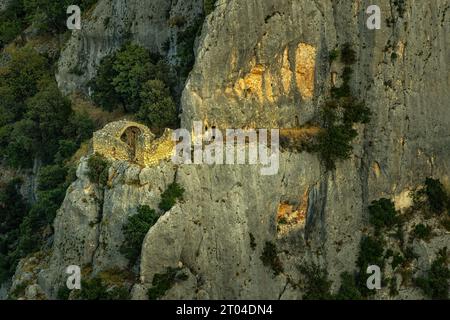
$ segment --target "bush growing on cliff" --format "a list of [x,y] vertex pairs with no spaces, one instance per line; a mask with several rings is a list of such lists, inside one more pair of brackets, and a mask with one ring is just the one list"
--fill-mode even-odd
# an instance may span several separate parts
[[182,272],[180,268],[174,268],[170,267],[166,269],[166,272],[162,273],[155,274],[152,281],[152,287],[147,291],[149,300],[156,300],[162,298],[169,289],[173,287],[176,282],[184,281],[188,279],[188,275]]
[[120,249],[121,253],[124,254],[127,259],[129,259],[130,265],[134,265],[138,259],[141,253],[142,244],[145,237],[148,231],[157,221],[159,217],[155,212],[155,211],[148,206],[144,205],[137,208],[137,214],[128,217],[127,221],[124,225],[122,229],[124,236],[125,240]]
[[412,236],[419,239],[428,240],[431,238],[432,234],[432,228],[429,226],[428,226],[421,223],[417,225],[416,225],[412,233]]
[[354,275],[353,275],[348,272],[345,272],[341,274],[341,284],[337,294],[336,294],[335,298],[338,300],[362,300],[363,298],[356,283],[356,279]]
[[446,208],[450,210],[449,205],[450,201],[441,182],[437,179],[427,178],[425,182],[425,192],[428,198],[429,205],[433,212],[437,214],[441,214]]
[[390,229],[399,222],[399,218],[393,202],[389,199],[384,198],[379,200],[373,201],[369,207],[370,223],[374,226],[377,233],[381,231],[384,227]]
[[433,261],[430,269],[425,276],[416,279],[415,283],[429,298],[434,299],[438,299],[449,300],[449,289],[450,271],[448,268],[448,257],[447,248],[445,247],[438,252],[437,258]]
[[357,136],[357,132],[349,126],[331,124],[326,130],[319,134],[317,144],[313,146],[312,150],[320,153],[323,162],[327,170],[334,170],[336,161],[340,160],[344,160],[349,158],[353,149],[350,142]]
[[368,289],[366,285],[366,272],[369,265],[376,265],[383,269],[384,265],[384,250],[382,241],[380,239],[369,236],[365,236],[361,239],[359,252],[357,260],[358,274],[358,282],[360,291],[363,296],[366,296],[374,293]]
[[315,264],[300,266],[300,271],[305,277],[305,292],[303,298],[305,300],[329,300],[333,298],[331,291],[331,286],[332,282],[328,280],[328,273],[325,268],[321,268],[321,267]]
[[284,270],[282,263],[278,255],[277,248],[275,244],[271,242],[267,241],[265,244],[262,254],[260,257],[261,261],[262,261],[264,266],[270,267],[273,271],[274,275],[276,276],[283,272]]
[[161,196],[161,200],[159,204],[159,209],[165,212],[169,211],[175,204],[178,199],[182,199],[182,197],[184,193],[184,188],[177,183],[173,181],[168,187],[162,194]]
[[89,158],[87,163],[88,167],[88,176],[91,182],[98,184],[101,186],[105,186],[107,183],[108,177],[109,163],[106,158],[101,155],[97,153]]
[[[323,128],[314,143],[307,149],[320,155],[321,159],[327,170],[334,170],[336,166],[336,162],[340,160],[345,160],[350,157],[353,149],[352,142],[357,136],[357,132],[353,127],[356,123],[361,123],[365,124],[369,122],[372,114],[363,101],[358,101],[352,95],[350,85],[350,81],[353,71],[350,66],[356,62],[356,54],[349,44],[345,44],[340,51],[341,61],[346,64],[342,74],[343,84],[339,87],[332,87],[330,94],[330,99],[322,106],[318,123]],[[334,59],[338,56],[334,54],[329,59]]]

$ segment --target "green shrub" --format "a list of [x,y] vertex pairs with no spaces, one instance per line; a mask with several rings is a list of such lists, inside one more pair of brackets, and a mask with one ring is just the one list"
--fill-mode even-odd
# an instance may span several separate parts
[[168,267],[165,273],[155,274],[152,281],[152,287],[148,291],[148,298],[151,300],[156,300],[162,298],[170,288],[172,288],[175,283],[180,281],[184,281],[188,279],[188,275],[182,272],[180,268],[174,268]]
[[447,206],[449,202],[449,197],[448,197],[442,184],[438,179],[427,178],[425,182],[425,192],[428,198],[429,204],[433,212],[437,214],[441,214]]
[[308,265],[300,266],[300,271],[305,277],[305,292],[303,298],[305,300],[329,300],[333,298],[330,290],[332,282],[328,280],[328,273],[326,269],[322,268],[314,264]]
[[90,279],[81,281],[81,289],[79,293],[79,298],[82,300],[108,300],[108,298],[107,287],[99,277],[97,277]]
[[449,300],[449,289],[450,271],[448,267],[448,261],[447,248],[444,248],[438,252],[437,258],[433,261],[430,269],[425,276],[417,278],[415,284],[420,288],[421,288],[425,295],[432,299],[440,299]]
[[389,295],[392,297],[394,297],[398,295],[399,293],[397,288],[398,282],[397,284],[397,279],[394,275],[393,277],[389,279],[388,284],[389,282]]
[[24,9],[22,1],[10,1],[6,9],[2,12],[0,12],[0,50],[7,44],[16,38],[26,26],[25,17],[26,13]]
[[170,93],[170,91],[161,80],[148,80],[143,86],[141,93],[141,98],[142,104],[137,115],[138,119],[155,131],[162,131],[162,129],[167,127],[172,128],[176,128],[178,121],[178,117],[176,105]]
[[159,209],[160,209],[165,212],[169,211],[175,204],[178,199],[182,199],[185,189],[175,182],[172,182],[168,187],[161,195],[161,200],[159,204]]
[[63,167],[59,165],[48,165],[50,166],[43,167],[39,170],[38,181],[38,190],[43,191],[49,190],[57,188],[64,183],[67,175],[67,168]]
[[375,228],[377,232],[378,232],[385,228],[390,229],[399,222],[399,218],[394,204],[391,200],[383,198],[379,200],[375,201],[369,206],[370,222]]
[[274,243],[267,241],[265,244],[262,254],[260,257],[261,261],[262,261],[264,266],[270,267],[273,271],[274,275],[276,276],[283,272],[284,270],[282,263],[278,255],[276,246]]
[[403,265],[406,261],[406,260],[400,253],[396,253],[392,255],[393,257],[393,259],[391,265],[392,269],[394,270],[399,266]]
[[155,211],[148,206],[144,205],[137,208],[137,214],[128,217],[127,221],[122,228],[125,240],[120,249],[121,253],[124,254],[127,259],[129,259],[130,265],[134,265],[138,259],[141,253],[142,244],[145,237],[150,228],[156,223],[159,217],[155,212]]
[[432,228],[423,224],[419,224],[417,225],[416,225],[413,231],[413,237],[420,238],[418,239],[428,240],[431,238],[432,234]]
[[96,153],[89,158],[87,163],[88,167],[88,176],[91,182],[98,184],[102,186],[106,185],[108,178],[109,162],[104,157]]
[[97,71],[97,75],[91,82],[91,87],[93,91],[92,97],[94,102],[105,109],[110,111],[122,105],[126,111],[135,113],[139,111],[143,103],[141,93],[144,89],[143,85],[150,80],[160,80],[168,87],[171,83],[170,78],[171,74],[169,66],[159,55],[154,54],[137,44],[127,43],[115,53],[102,59]]
[[11,58],[5,64],[0,65],[0,91],[2,95],[2,99],[0,99],[0,109],[8,110],[12,114],[11,118],[15,121],[21,118],[26,110],[25,100],[35,95],[38,91],[38,84],[40,80],[49,75],[49,65],[47,59],[40,54],[35,50],[28,46],[18,49],[12,49],[7,52]]
[[122,100],[127,111],[135,112],[139,110],[139,106],[141,105],[140,94],[142,87],[142,83],[151,78],[151,73],[154,66],[152,63],[150,52],[140,46],[133,44],[128,44],[117,52],[115,55],[112,67],[115,73],[112,82],[115,91]]
[[68,300],[70,296],[71,290],[67,288],[68,287],[64,284],[58,288],[57,295],[57,299],[60,300]]
[[373,291],[369,290],[366,285],[366,281],[367,279],[366,274],[368,266],[373,265],[378,265],[382,271],[384,264],[384,257],[383,255],[384,251],[383,244],[380,239],[374,238],[369,236],[365,236],[361,239],[359,252],[357,260],[357,266],[359,271],[358,278],[359,290],[363,296],[366,296],[373,293]]
[[361,300],[364,298],[361,294],[357,285],[355,276],[349,273],[349,272],[345,272],[340,275],[341,279],[341,284],[337,294],[336,294],[335,298],[338,300]]
[[352,125],[358,123],[366,124],[369,123],[371,116],[371,111],[366,107],[364,102],[357,102],[354,98],[350,98],[345,100],[342,106],[344,110],[343,120],[345,124]]
[[313,148],[313,150],[319,153],[324,164],[327,170],[331,170],[335,169],[335,163],[339,160],[344,160],[349,158],[353,149],[350,142],[357,136],[357,132],[353,129],[344,125],[332,125],[319,135],[317,144]]
[[115,55],[110,55],[103,58],[100,63],[97,69],[97,75],[90,83],[91,88],[93,92],[92,95],[92,99],[96,104],[100,106],[107,111],[111,111],[115,109],[121,102],[120,97],[118,93],[116,93],[115,88],[112,81],[116,75],[116,72],[113,68],[114,63]]

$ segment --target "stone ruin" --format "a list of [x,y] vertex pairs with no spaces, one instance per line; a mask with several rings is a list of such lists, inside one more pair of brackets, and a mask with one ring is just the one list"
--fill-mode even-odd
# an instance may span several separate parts
[[120,120],[108,124],[102,129],[94,133],[93,138],[93,152],[101,155],[109,159],[116,160],[127,161],[138,164],[142,166],[152,166],[157,165],[160,161],[170,159],[172,156],[175,144],[172,140],[172,130],[166,129],[163,135],[157,139],[149,128],[144,125],[134,122],[126,120]]

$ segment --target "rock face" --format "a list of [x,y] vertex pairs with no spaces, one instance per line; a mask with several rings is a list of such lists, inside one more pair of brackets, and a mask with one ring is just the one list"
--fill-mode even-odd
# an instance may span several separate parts
[[[88,92],[88,81],[96,75],[96,68],[102,58],[118,49],[125,41],[135,41],[153,52],[157,52],[171,59],[176,53],[176,39],[178,32],[192,24],[202,12],[202,0],[188,0],[178,1],[156,0],[99,0],[95,7],[92,11],[83,13],[81,30],[73,32],[71,38],[65,46],[58,64],[58,71],[55,77],[62,92],[69,93],[80,90]],[[179,27],[171,25],[171,21],[177,17],[184,17],[185,24]]]
[[[194,121],[202,121],[206,127],[233,128],[288,128],[304,124],[318,113],[332,82],[329,52],[346,42],[353,43],[358,55],[351,84],[359,99],[365,100],[373,115],[370,124],[358,127],[352,159],[338,163],[335,171],[326,172],[315,154],[285,152],[281,155],[278,175],[264,177],[260,175],[258,166],[215,166],[197,165],[175,166],[166,160],[155,166],[141,168],[124,161],[114,161],[110,170],[108,188],[101,190],[86,178],[86,158],[81,161],[78,171],[78,180],[70,187],[55,222],[55,238],[48,268],[44,268],[39,283],[50,298],[64,277],[64,269],[68,264],[91,265],[94,273],[115,267],[124,268],[127,262],[118,249],[123,239],[121,227],[138,205],[147,204],[156,209],[162,191],[174,180],[185,188],[184,199],[158,220],[148,233],[143,244],[140,266],[140,279],[133,291],[134,299],[144,298],[155,274],[163,272],[168,267],[181,267],[188,275],[188,280],[176,283],[164,298],[209,299],[300,299],[304,293],[293,285],[301,279],[297,267],[304,262],[314,262],[327,268],[335,290],[339,284],[341,272],[354,270],[361,235],[368,226],[367,208],[371,201],[384,197],[394,199],[401,210],[411,205],[405,194],[431,176],[439,179],[450,188],[450,107],[450,71],[447,62],[450,56],[448,0],[406,1],[403,19],[391,1],[381,1],[383,29],[374,31],[366,29],[366,1],[290,0],[218,0],[216,10],[206,19],[196,53],[196,63],[183,92],[182,105],[182,126],[191,131]],[[140,1],[113,1],[112,6],[101,0],[84,32],[73,35],[60,61],[59,84],[67,91],[81,88],[94,71],[94,65],[105,55],[119,46],[126,33],[132,33],[134,39],[151,48],[159,49],[169,35],[161,18],[176,7],[198,7],[195,1],[179,1],[172,7],[168,1],[153,1],[147,7]],[[434,240],[427,242],[414,240],[413,249],[420,256],[416,272],[426,270],[438,249],[450,243],[450,233],[439,229]],[[284,204],[303,209],[305,222],[289,226],[287,232],[279,232],[276,221]],[[284,271],[276,276],[260,259],[266,242],[276,243]],[[423,298],[419,291],[404,286],[400,291],[399,298]],[[80,63],[87,72],[83,77],[70,76],[67,70]],[[109,24],[100,18],[110,15]],[[388,298],[383,290],[378,297]],[[395,21],[388,26],[385,19]]]

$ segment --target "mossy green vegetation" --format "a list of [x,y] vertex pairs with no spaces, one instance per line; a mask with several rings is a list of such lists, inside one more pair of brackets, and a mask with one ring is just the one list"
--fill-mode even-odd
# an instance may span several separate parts
[[155,274],[152,281],[152,287],[148,289],[147,295],[150,300],[156,300],[161,298],[165,295],[168,290],[172,288],[174,284],[178,282],[188,280],[188,275],[183,272],[181,268],[174,268],[170,267],[166,269],[166,272],[162,273]]

